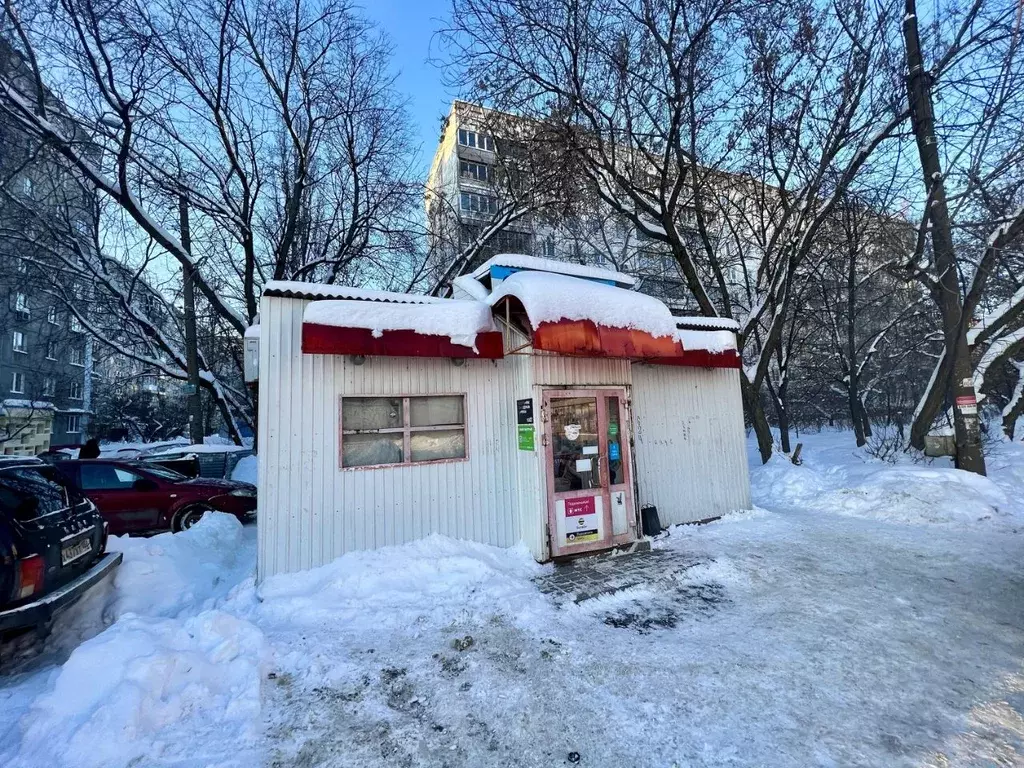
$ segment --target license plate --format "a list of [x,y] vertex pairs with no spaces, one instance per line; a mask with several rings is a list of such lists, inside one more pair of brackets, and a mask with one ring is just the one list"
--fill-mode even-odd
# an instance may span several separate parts
[[86,537],[74,544],[62,548],[61,555],[62,565],[65,566],[82,557],[92,551],[92,543],[90,538]]

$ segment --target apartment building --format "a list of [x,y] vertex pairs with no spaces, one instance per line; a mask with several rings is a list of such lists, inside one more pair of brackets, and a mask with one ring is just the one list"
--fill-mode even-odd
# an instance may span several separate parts
[[[462,101],[454,101],[444,124],[428,177],[425,201],[432,251],[441,265],[479,238],[488,228],[499,226],[498,231],[461,271],[469,272],[496,253],[516,253],[612,269],[635,275],[638,289],[663,300],[678,311],[693,311],[692,300],[675,262],[662,245],[644,237],[628,220],[611,212],[588,188],[588,181],[568,167],[545,176],[554,160],[545,153],[543,127],[532,121]],[[536,206],[537,197],[548,194],[550,205]]]
[[[67,240],[54,233],[85,233],[91,228],[91,202],[70,170],[0,117],[0,221],[0,455],[35,455],[55,445],[75,445],[86,440],[93,393],[93,342],[74,310],[88,318],[93,286],[80,274],[74,274],[56,249],[68,249]],[[20,63],[11,49],[0,40],[0,67],[18,67]]]

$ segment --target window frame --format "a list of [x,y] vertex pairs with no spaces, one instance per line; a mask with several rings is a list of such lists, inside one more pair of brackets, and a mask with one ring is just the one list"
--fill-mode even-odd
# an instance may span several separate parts
[[[69,383],[69,392],[68,399],[80,401],[83,400],[84,387],[82,382],[74,380]],[[76,387],[77,389],[77,395],[76,392]]]
[[43,383],[41,393],[43,397],[54,397],[56,389],[56,382],[54,377],[50,376],[43,377]]
[[12,353],[28,354],[27,343],[27,338],[24,332],[19,330],[14,330],[12,333]]
[[[24,372],[18,371],[11,371],[11,387],[9,391],[13,394],[25,394],[25,390],[26,378]],[[16,384],[20,379],[20,388],[16,388]]]
[[49,305],[47,312],[47,322],[52,325],[60,325],[59,321],[58,312],[56,305]]
[[[84,348],[74,345],[72,345],[70,349],[69,360],[69,365],[85,368],[85,352]],[[80,356],[82,362],[76,362],[75,358]]]
[[[67,418],[65,430],[66,434],[81,434],[81,414],[66,414]],[[74,420],[74,429],[72,429],[72,420]]]
[[[470,443],[468,427],[468,392],[439,392],[426,394],[347,394],[338,396],[338,468],[344,471],[423,466],[435,464],[467,462],[470,458]],[[428,432],[453,431],[458,427],[451,425],[442,425],[413,427],[410,423],[410,398],[440,398],[442,397],[461,397],[463,406],[463,422],[461,426],[464,435],[465,455],[460,457],[413,461],[411,454],[411,437],[413,433]],[[348,466],[343,465],[343,448],[345,434],[403,434],[402,442],[403,458],[402,462]],[[377,429],[351,430],[345,431],[343,415],[343,401],[347,399],[402,399],[402,426]]]

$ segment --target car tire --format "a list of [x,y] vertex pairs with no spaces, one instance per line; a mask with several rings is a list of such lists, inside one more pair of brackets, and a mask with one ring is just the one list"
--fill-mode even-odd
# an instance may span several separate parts
[[204,504],[194,504],[184,507],[178,511],[174,518],[172,526],[173,532],[180,532],[189,529],[199,521],[206,512],[212,511],[212,508]]

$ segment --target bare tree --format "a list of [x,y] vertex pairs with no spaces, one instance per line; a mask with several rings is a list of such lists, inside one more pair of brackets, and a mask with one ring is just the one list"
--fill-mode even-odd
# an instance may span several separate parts
[[[917,244],[910,267],[929,289],[941,313],[945,346],[916,412],[910,442],[919,448],[944,404],[951,401],[956,437],[956,461],[958,467],[984,474],[976,394],[990,366],[1021,351],[1011,337],[1004,336],[1019,315],[1011,300],[983,322],[983,327],[969,337],[969,327],[978,308],[986,302],[992,275],[997,272],[1007,248],[1024,233],[1024,208],[1011,204],[1020,183],[1019,166],[1024,154],[1018,135],[1023,114],[1020,5],[1013,2],[973,2],[961,11],[949,7],[927,27],[923,40],[915,2],[907,0],[903,29],[906,45],[907,89],[914,114],[913,127],[926,194]],[[988,234],[979,245],[971,233]],[[974,364],[969,342],[975,345]],[[985,221],[994,211],[995,221]],[[993,198],[1001,198],[993,210]]]
[[[201,308],[210,318],[212,338],[239,337],[255,316],[265,280],[370,281],[387,288],[409,278],[416,266],[409,261],[417,234],[408,217],[419,187],[410,179],[408,123],[388,69],[390,49],[386,41],[343,0],[320,3],[226,0],[197,5],[174,0],[143,4],[128,0],[60,0],[49,12],[20,16],[14,3],[5,4],[5,24],[18,42],[19,68],[0,76],[0,110],[35,142],[60,156],[101,199],[98,233],[125,231],[118,251],[85,252],[85,269],[125,317],[159,353],[137,352],[172,377],[184,370],[183,343],[175,327],[148,313],[113,264],[122,264],[143,283],[164,283],[173,265],[192,274]],[[248,394],[201,361],[203,387],[232,418],[253,421]],[[183,196],[192,210],[192,254],[176,235],[177,203]],[[100,340],[105,330],[82,318]],[[199,357],[214,360],[211,349]],[[67,110],[53,110],[55,100]]]
[[815,2],[758,4],[727,0],[697,4],[644,0],[613,2],[559,0],[488,3],[481,0],[454,0],[451,27],[444,36],[463,86],[481,99],[547,122],[599,198],[646,237],[666,246],[701,313],[739,319],[739,339],[746,364],[742,376],[744,398],[764,461],[771,455],[772,439],[760,394],[783,334],[794,295],[794,280],[843,192],[854,186],[876,148],[896,131],[908,113],[881,81],[888,72],[895,18],[867,1],[822,9]]

